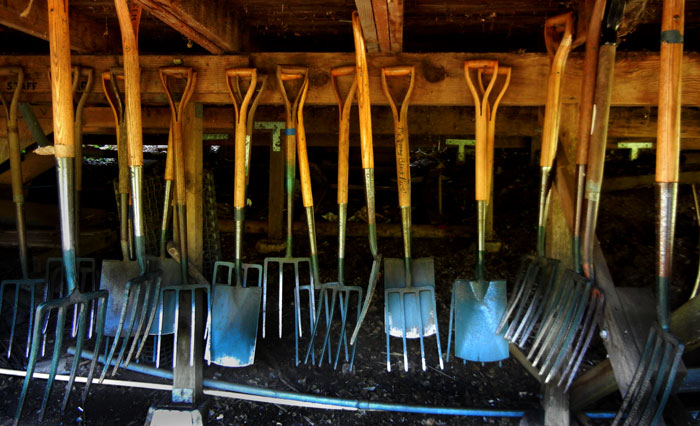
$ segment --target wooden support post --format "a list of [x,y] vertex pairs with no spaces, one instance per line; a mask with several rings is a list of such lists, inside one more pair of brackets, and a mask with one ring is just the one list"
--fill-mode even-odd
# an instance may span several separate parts
[[[197,291],[195,298],[196,312],[193,325],[191,321],[191,292],[181,292],[178,337],[176,353],[176,365],[173,380],[173,402],[184,403],[194,405],[198,403],[202,393],[203,347],[202,340],[204,329],[206,303],[201,291]],[[203,164],[203,129],[202,125],[203,109],[202,104],[190,103],[184,113],[183,148],[185,160],[185,174],[187,217],[187,230],[188,256],[191,264],[201,270],[202,266],[203,238],[203,191],[202,186]],[[191,366],[190,364],[190,345],[195,345]],[[194,330],[194,342],[190,340],[192,326]]]
[[284,191],[284,157],[281,142],[281,134],[285,126],[285,122],[255,122],[255,129],[262,129],[271,130],[271,134],[269,156],[269,176],[268,219],[267,238],[272,241],[282,241],[283,231],[283,223],[284,219],[283,214],[285,194]]

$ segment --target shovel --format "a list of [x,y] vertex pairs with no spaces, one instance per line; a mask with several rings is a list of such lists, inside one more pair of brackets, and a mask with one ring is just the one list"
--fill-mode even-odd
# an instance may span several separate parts
[[669,331],[670,326],[668,296],[671,274],[677,194],[680,147],[681,68],[683,54],[684,0],[664,1],[661,34],[656,176],[656,202],[657,206],[656,237],[657,263],[656,267],[657,313],[658,323],[651,327],[647,341],[632,382],[612,425],[654,425],[660,420],[673,387],[684,349],[684,343]]
[[[410,150],[408,138],[408,125],[407,118],[408,106],[414,83],[415,71],[414,66],[401,66],[382,69],[382,88],[391,108],[394,120],[397,175],[400,208],[401,212],[404,253],[404,259],[395,259],[387,258],[384,263],[385,269],[384,279],[385,289],[385,329],[387,345],[387,371],[391,371],[390,352],[390,336],[401,337],[403,342],[404,370],[408,372],[408,359],[406,338],[420,338],[422,370],[427,370],[423,339],[432,335],[436,336],[440,368],[444,369],[436,311],[434,267],[433,258],[411,259],[411,201]],[[406,77],[411,79],[399,111],[387,83],[387,77]]]
[[20,264],[22,275],[22,279],[4,279],[0,285],[0,313],[1,311],[6,289],[14,288],[14,299],[12,304],[13,308],[9,340],[8,344],[7,357],[10,358],[12,349],[19,305],[19,296],[20,290],[27,290],[30,296],[29,325],[26,342],[25,357],[29,356],[36,303],[35,296],[37,292],[43,290],[43,302],[47,301],[48,289],[45,279],[29,279],[29,261],[27,252],[26,229],[24,210],[24,199],[21,158],[18,130],[17,109],[22,88],[24,75],[21,67],[2,67],[0,71],[0,76],[15,77],[15,89],[9,105],[1,93],[0,98],[7,119],[8,137],[13,199],[16,207],[16,221],[18,240]]
[[[66,125],[73,123],[68,8],[67,2],[59,0],[50,0],[48,4],[49,16],[49,40],[51,63],[53,115],[55,135],[54,144],[57,168],[58,195],[60,214],[61,244],[69,294],[65,297],[41,303],[37,308],[30,354],[27,369],[14,420],[15,425],[19,423],[23,406],[35,369],[41,343],[42,324],[44,317],[54,310],[58,311],[51,367],[39,414],[39,420],[43,418],[55,378],[61,353],[67,311],[77,304],[79,308],[78,330],[76,338],[76,349],[61,409],[65,409],[73,386],[83,346],[86,339],[89,307],[93,301],[100,301],[99,306],[95,347],[99,348],[102,341],[108,291],[82,292],[77,285],[74,224],[75,226],[74,177],[74,137],[72,125]],[[87,382],[83,394],[83,402],[87,396],[96,366],[95,359],[90,364]]]
[[[203,290],[206,295],[208,312],[211,308],[210,286],[204,283],[196,284],[188,284],[188,276],[187,221],[183,143],[183,124],[184,112],[196,87],[197,79],[197,74],[192,68],[183,66],[160,67],[159,72],[160,79],[170,106],[171,114],[172,141],[173,151],[173,168],[175,176],[175,198],[177,221],[177,231],[181,260],[179,264],[180,278],[171,282],[164,282],[160,290],[159,305],[166,303],[171,296],[174,301],[174,315],[169,318],[174,326],[173,355],[172,362],[175,369],[180,317],[180,305],[181,293],[190,293],[190,307],[192,323],[190,327],[189,358],[189,366],[194,366],[194,349],[196,342],[194,320],[196,313],[196,290]],[[179,101],[175,100],[171,83],[176,79],[185,82]],[[166,321],[163,308],[158,315],[158,330],[160,335]],[[211,315],[208,315],[207,324],[205,328],[205,337],[211,337],[209,330]],[[161,344],[160,337],[156,346],[156,359],[160,360]]]
[[545,23],[545,40],[551,65],[547,86],[547,96],[542,136],[540,166],[541,172],[537,242],[537,257],[524,257],[518,272],[515,286],[504,315],[497,329],[498,334],[505,329],[505,338],[510,342],[524,348],[530,336],[543,314],[555,303],[559,294],[555,290],[560,260],[545,257],[545,234],[548,211],[551,182],[551,171],[555,156],[558,142],[559,117],[561,98],[561,82],[569,52],[573,41],[573,16],[571,12],[548,19]]
[[376,226],[373,143],[372,136],[371,110],[369,84],[369,75],[366,56],[366,47],[358,12],[354,11],[352,17],[352,24],[355,48],[358,110],[360,125],[360,138],[367,210],[368,235],[370,250],[373,257],[373,261],[364,303],[350,340],[350,345],[355,345],[361,326],[367,313],[373,297],[379,277],[382,260],[382,256],[378,250]]
[[[253,68],[233,68],[226,71],[227,86],[234,105],[236,130],[235,137],[234,206],[235,230],[235,262],[216,262],[214,266],[212,320],[212,333],[209,350],[206,351],[207,360],[216,364],[231,367],[243,367],[254,363],[262,290],[261,286],[262,266],[242,263],[242,252],[247,178],[249,162],[250,140],[247,127],[249,107],[258,86],[257,70]],[[248,274],[251,269],[257,270],[258,286],[247,286]],[[240,82],[243,78],[250,80],[246,93],[241,93]],[[227,273],[225,283],[218,282],[221,272],[225,268]],[[256,99],[263,90],[258,90]]]
[[[130,337],[132,337],[127,363],[135,349],[147,338],[147,331],[144,326],[152,311],[158,307],[160,285],[162,272],[154,267],[148,275],[145,253],[145,239],[143,227],[142,180],[143,158],[140,89],[140,68],[138,60],[137,34],[141,11],[141,7],[117,1],[115,4],[120,25],[124,55],[124,81],[125,93],[123,113],[125,118],[128,163],[132,197],[134,238],[133,236],[136,265],[130,264],[123,265],[119,262],[109,266],[106,273],[104,264],[99,287],[109,289],[112,308],[107,308],[110,320],[115,321],[114,338],[103,370],[100,377],[100,383],[104,380],[120,341],[123,343],[111,375],[115,374],[126,352]],[[116,79],[111,76],[110,80],[115,83],[111,88],[116,87]]]
[[[292,257],[292,244],[293,200],[296,171],[296,151],[297,115],[303,93],[308,87],[308,69],[304,67],[278,65],[276,71],[277,81],[285,107],[286,116],[285,143],[285,188],[287,200],[287,232],[285,256],[264,258],[263,285],[263,338],[265,338],[267,286],[268,276],[271,264],[276,264],[278,269],[279,299],[278,310],[279,338],[282,338],[282,292],[284,281],[284,265],[293,265],[295,277],[294,299],[295,303],[295,351],[296,363],[298,366],[298,337],[302,337],[302,332],[300,291],[308,291],[310,310],[309,314],[310,328],[313,328],[315,305],[315,296],[314,292],[315,280],[314,271],[318,271],[311,262],[316,262],[317,258],[313,258],[315,246],[312,250],[312,257]],[[284,82],[298,81],[301,83],[294,99],[291,103]],[[310,277],[309,284],[300,285],[299,267],[303,264],[308,264]]]
[[[350,301],[353,294],[357,296],[356,318],[358,318],[362,307],[362,288],[358,286],[345,286],[344,269],[345,244],[348,195],[350,111],[357,86],[356,71],[355,66],[334,67],[331,71],[331,82],[339,107],[339,134],[337,199],[338,207],[338,282],[325,283],[320,286],[319,302],[316,313],[312,335],[306,353],[305,362],[308,362],[309,355],[314,349],[314,341],[318,331],[321,314],[325,307],[326,319],[326,328],[319,360],[319,366],[323,361],[325,352],[331,353],[330,333],[335,314],[336,302],[336,295],[340,306],[341,325],[333,369],[337,367],[342,344],[345,343],[345,360],[350,362],[350,371],[352,371],[357,344],[353,344],[352,357],[348,358],[347,338],[346,329]],[[344,76],[352,76],[352,82],[344,99],[341,94],[338,85],[338,78]],[[305,158],[305,169],[300,175],[309,181],[308,162]],[[304,140],[304,150],[300,149],[300,157],[305,156],[306,148]]]
[[[486,362],[500,361],[509,357],[508,343],[503,337],[503,332],[495,333],[507,303],[505,280],[484,280],[485,228],[487,208],[492,186],[495,121],[498,106],[509,85],[511,72],[509,67],[499,67],[498,61],[486,60],[465,61],[464,67],[467,84],[474,99],[476,111],[476,154],[475,158],[476,184],[475,190],[477,205],[478,231],[478,246],[476,270],[477,277],[475,281],[457,279],[453,285],[447,355],[449,361],[453,322],[455,326],[455,356],[469,361]],[[505,81],[493,104],[488,99],[499,76],[504,76]],[[471,76],[473,69],[477,71],[480,93],[476,89]],[[483,74],[492,74],[487,88],[483,86]]]

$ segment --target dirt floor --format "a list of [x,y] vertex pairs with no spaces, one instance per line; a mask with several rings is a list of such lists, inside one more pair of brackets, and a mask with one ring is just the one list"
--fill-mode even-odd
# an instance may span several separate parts
[[[205,366],[204,377],[279,390],[371,401],[435,406],[536,411],[543,396],[538,382],[513,358],[494,364],[463,363],[452,358],[442,371],[439,366],[434,337],[426,338],[427,371],[420,371],[420,349],[416,341],[408,341],[409,373],[404,372],[401,339],[391,339],[391,373],[386,370],[383,277],[380,281],[360,335],[353,371],[342,358],[335,370],[328,365],[295,364],[294,352],[292,284],[285,284],[283,303],[283,339],[277,339],[277,287],[269,285],[266,339],[258,338],[255,365],[239,369]],[[521,257],[534,251],[536,236],[538,168],[530,164],[530,152],[511,150],[497,153],[494,224],[501,251],[487,256],[487,277],[507,279],[511,286]],[[653,284],[654,198],[652,187],[603,193],[598,235],[617,286],[649,286]],[[419,424],[423,425],[518,424],[519,419],[447,416],[358,411],[330,411],[250,402],[207,396],[205,412],[211,424],[277,424]],[[413,152],[413,177],[414,223],[475,226],[471,158],[465,167],[454,164],[454,151],[444,152]],[[110,387],[95,385],[85,405],[79,404],[79,393],[75,391],[63,417],[59,410],[64,385],[58,381],[43,424],[89,424],[134,425],[143,423],[149,406],[169,402],[169,392]],[[442,351],[446,350],[452,281],[474,276],[475,251],[473,235],[467,238],[413,239],[413,257],[433,256],[435,263],[436,301]],[[688,298],[697,271],[698,251],[698,230],[690,188],[682,185],[679,192],[675,267],[671,303],[673,309]],[[333,162],[323,150],[312,150],[312,161],[316,168],[315,186],[317,222],[336,212]],[[110,209],[110,226],[117,227],[113,193],[103,185],[116,169],[109,163],[86,165],[87,187],[86,205]],[[347,238],[346,283],[366,287],[372,263],[366,237]],[[626,151],[612,152],[605,176],[641,175],[653,172],[653,155],[644,154],[633,163],[626,158]],[[251,183],[249,219],[266,219],[266,159],[261,155],[250,182],[262,182],[260,188]],[[230,185],[231,166],[225,152],[206,156],[207,166],[215,172],[218,203],[228,203],[232,197]],[[11,424],[23,379],[0,375],[0,425]],[[337,280],[337,238],[318,237],[322,282]],[[395,191],[377,190],[379,221],[398,223]],[[45,381],[36,380],[24,409],[23,424],[35,423]],[[279,254],[263,254],[254,249],[263,235],[248,235],[245,240],[245,262],[262,263],[265,257]],[[380,251],[385,258],[402,258],[402,240],[395,238],[380,238]],[[2,254],[8,261],[0,265],[3,278],[20,274],[13,249],[2,249]],[[437,211],[436,190],[438,164],[443,167],[445,177],[443,215]],[[581,371],[606,357],[605,349],[599,340],[594,342]],[[0,358],[0,367],[22,368],[25,361],[17,338],[12,359]],[[36,199],[52,191],[52,176],[45,176],[30,192]],[[0,321],[1,349],[6,347],[11,311],[4,307]],[[233,234],[221,234],[222,260],[233,259]],[[362,190],[351,191],[349,217],[355,216],[364,204]],[[164,383],[168,381],[122,370],[114,378]],[[377,171],[377,187],[394,186],[392,167]],[[620,397],[613,395],[592,409],[613,411],[619,405]],[[295,235],[295,255],[308,255],[308,238]],[[98,258],[119,258],[118,247],[93,254]],[[309,337],[308,322],[304,322],[304,334],[299,347],[303,357]],[[21,317],[16,336],[26,336],[26,317]],[[361,185],[361,172],[352,168],[351,184]],[[295,220],[305,220],[301,203],[297,199]],[[170,368],[170,352],[163,353],[161,368]],[[306,304],[301,318],[308,319]],[[222,205],[219,212],[231,211]],[[150,366],[150,358],[140,360]]]

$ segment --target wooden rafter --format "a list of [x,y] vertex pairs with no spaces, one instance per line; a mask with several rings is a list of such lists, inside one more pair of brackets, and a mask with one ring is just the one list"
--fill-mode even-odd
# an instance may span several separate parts
[[[25,0],[4,0],[0,6],[0,24],[24,33],[43,39],[48,41],[48,9],[45,0],[35,0],[23,17],[22,13],[28,6],[29,2]],[[70,11],[70,39],[71,49],[81,53],[87,53],[108,52],[118,47],[119,35],[105,31],[105,27],[82,14]]]
[[227,1],[219,0],[202,1],[196,0],[136,0],[150,13],[192,41],[213,54],[233,53],[241,50],[240,29],[239,21],[235,11]]
[[359,15],[367,47],[370,53],[378,52],[391,53],[398,53],[402,51],[403,45],[403,18],[404,0],[356,0],[356,5]]

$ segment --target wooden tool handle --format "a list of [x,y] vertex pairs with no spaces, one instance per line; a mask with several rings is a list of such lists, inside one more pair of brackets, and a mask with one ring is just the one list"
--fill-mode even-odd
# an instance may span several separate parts
[[140,84],[140,68],[138,50],[138,29],[140,17],[140,7],[124,0],[115,0],[115,7],[120,25],[123,51],[125,86],[125,105],[126,125],[128,145],[129,166],[143,166],[143,160],[142,122]]
[[592,128],[593,102],[595,89],[596,73],[600,40],[601,25],[602,23],[606,0],[595,0],[593,9],[588,27],[586,38],[585,56],[584,60],[579,109],[578,137],[576,157],[576,165],[587,165],[588,149]]
[[261,95],[265,90],[267,79],[267,75],[263,74],[258,74],[258,84],[256,87],[251,105],[248,113],[248,117],[246,127],[246,168],[245,172],[246,176],[246,185],[248,185],[250,170],[250,159],[252,148],[252,138],[254,123],[254,116],[261,99]]
[[17,111],[19,100],[23,85],[24,73],[22,67],[10,66],[0,68],[0,75],[14,77],[16,78],[13,94],[8,107],[3,96],[0,96],[6,114],[9,148],[10,167],[13,199],[16,203],[24,200],[23,187],[21,156],[18,129],[18,120]]
[[164,180],[173,182],[174,178],[174,161],[173,130],[173,124],[171,119],[168,136],[168,145],[166,153],[166,159],[164,175]]
[[[395,134],[395,144],[397,175],[397,180],[399,195],[399,203],[400,207],[410,207],[411,203],[410,151],[407,117],[407,111],[414,84],[415,70],[414,66],[399,66],[401,67],[382,68],[381,76],[382,88],[391,108],[394,120]],[[399,77],[402,76],[410,76],[410,83],[400,107],[400,112],[397,112],[396,104],[387,84],[387,77]]]
[[[83,123],[83,111],[88,97],[94,83],[94,69],[90,67],[81,67],[74,67],[77,69],[76,78],[74,85],[74,97],[79,92],[81,93],[76,106],[75,111],[74,133],[75,141],[74,140],[76,161],[74,175],[74,185],[76,191],[82,191],[82,147],[83,133],[82,129]],[[85,85],[81,88],[81,76],[86,75]]]
[[68,0],[48,0],[49,19],[48,26],[50,51],[52,102],[55,158],[74,158],[74,112],[73,108],[71,60],[69,37],[68,12]]
[[548,79],[544,122],[542,135],[540,165],[542,167],[551,167],[555,158],[558,140],[559,120],[561,97],[561,82],[569,52],[571,48],[573,36],[573,16],[571,12],[548,19],[545,24],[545,40],[551,63],[551,67]]
[[300,90],[300,99],[298,103],[297,124],[297,144],[300,180],[302,195],[302,199],[304,207],[313,207],[313,201],[310,172],[307,149],[306,139],[303,118],[303,109],[308,87],[308,79],[305,79],[302,87]]
[[612,93],[616,44],[604,44],[599,51],[599,58],[597,62],[597,74],[595,100],[596,115],[589,144],[587,164],[586,183],[586,198],[597,201],[601,190],[607,140],[609,112]]
[[308,79],[308,68],[286,65],[277,65],[276,74],[279,89],[281,93],[285,107],[286,116],[285,121],[285,160],[287,164],[294,164],[296,161],[296,133],[297,109],[299,100],[302,90],[298,91],[293,101],[291,101],[284,85],[284,81],[303,79],[301,88],[303,87]]
[[362,161],[362,166],[365,170],[374,168],[373,144],[372,133],[371,108],[369,82],[369,75],[366,54],[366,47],[360,22],[358,12],[354,11],[352,15],[352,24],[355,48],[356,72],[358,83],[357,94],[360,129],[360,137]]
[[122,69],[112,69],[102,73],[101,77],[103,90],[106,98],[112,110],[115,122],[116,132],[119,176],[118,177],[118,191],[121,195],[129,193],[129,180],[128,163],[129,159],[127,142],[125,130],[125,118],[122,98],[117,83],[118,79],[124,80]]
[[660,75],[656,157],[656,183],[678,182],[679,157],[680,149],[680,126],[681,86],[681,70],[683,50],[684,15],[684,0],[665,0],[663,9],[660,57]]
[[[464,66],[464,70],[466,82],[474,100],[476,113],[475,128],[475,198],[478,202],[487,200],[490,192],[488,185],[488,126],[489,108],[488,97],[496,79],[498,68],[498,62],[493,60],[475,60],[473,61],[465,61]],[[480,94],[471,77],[472,70],[476,70],[479,74],[485,69],[489,69],[495,73],[486,89],[484,90],[481,78],[479,75],[479,81],[481,92],[483,92],[483,98]]]
[[487,180],[486,184],[487,192],[487,203],[491,202],[491,192],[493,177],[495,145],[495,124],[498,108],[503,97],[508,89],[511,78],[511,67],[500,66],[492,79],[502,76],[505,78],[501,89],[493,103],[489,103],[488,129],[487,146]]
[[[234,178],[234,208],[245,208],[246,160],[246,152],[247,114],[248,106],[257,86],[257,70],[253,68],[236,68],[226,70],[226,81],[230,96],[234,105],[236,122],[235,135],[235,155]],[[240,91],[240,86],[237,80],[241,78],[249,78],[250,81],[247,92],[241,98]],[[235,88],[232,84],[232,77],[236,80]]]
[[[339,114],[339,133],[338,156],[338,169],[337,204],[347,204],[348,200],[349,153],[350,112],[357,85],[356,70],[354,66],[344,66],[331,69],[331,80],[334,93],[338,102]],[[344,99],[341,94],[338,85],[337,78],[349,75],[353,77],[350,89]]]
[[[174,159],[173,160],[175,179],[175,198],[178,205],[185,205],[185,187],[183,141],[182,116],[190,100],[196,86],[197,74],[190,67],[175,66],[177,67],[164,67],[159,69],[159,75],[170,105],[172,119],[171,119],[173,150]],[[169,83],[171,78],[176,78],[185,79],[186,83],[179,102],[175,103]]]

